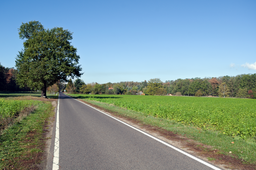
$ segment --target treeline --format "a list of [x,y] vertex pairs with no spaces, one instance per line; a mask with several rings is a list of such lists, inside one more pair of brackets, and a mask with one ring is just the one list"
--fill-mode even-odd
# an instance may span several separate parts
[[152,79],[148,81],[138,82],[129,82],[111,83],[111,82],[104,84],[93,83],[89,84],[85,84],[81,79],[77,79],[74,83],[70,80],[64,89],[68,92],[71,93],[96,94],[110,94],[143,95],[173,95],[196,96],[210,96],[231,97],[252,98],[256,98],[256,74],[242,74],[244,75],[233,76],[235,77],[229,76],[206,78],[180,79],[163,82],[159,79]]
[[26,88],[20,88],[18,84],[17,86],[16,80],[17,74],[17,70],[16,70],[13,68],[9,68],[5,67],[0,64],[0,91],[4,92],[8,92],[23,91],[29,91],[32,89]]

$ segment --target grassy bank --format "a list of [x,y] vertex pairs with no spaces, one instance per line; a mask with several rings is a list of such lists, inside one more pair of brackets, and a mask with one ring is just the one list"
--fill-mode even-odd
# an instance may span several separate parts
[[[26,101],[20,97],[18,101],[14,102],[16,104],[20,102],[33,104],[34,109],[25,109],[14,112],[18,115],[21,113],[25,113],[27,116],[17,121],[11,126],[10,126],[3,131],[0,137],[0,169],[38,169],[37,164],[41,162],[43,152],[44,150],[45,140],[43,136],[45,123],[49,116],[53,116],[54,115],[52,104],[49,102],[38,101],[34,100],[30,100]],[[9,103],[12,103],[13,100],[9,100]]]
[[[245,112],[241,113],[243,119],[251,118],[255,111],[251,112],[250,108],[251,108],[253,100],[248,100],[244,99],[244,102],[233,100],[235,99],[223,100],[215,101],[215,106],[219,108],[213,108],[214,102],[212,102],[212,106],[205,104],[209,102],[209,98],[194,98],[178,97],[154,96],[145,96],[145,100],[139,96],[108,96],[100,95],[96,96],[82,95],[72,95],[93,104],[119,114],[136,119],[146,124],[156,126],[181,135],[207,145],[212,146],[212,149],[217,149],[222,154],[238,158],[246,163],[256,164],[256,148],[255,135],[248,136],[244,137],[230,133],[223,133],[223,131],[212,128],[209,128],[209,124],[205,127],[192,123],[188,123],[185,121],[178,121],[177,119],[158,116],[161,114],[157,114],[157,110],[161,110],[162,103],[160,103],[158,99],[162,97],[163,105],[167,107],[167,100],[169,99],[169,104],[176,112],[172,113],[176,116],[185,117],[186,113],[188,110],[189,106],[188,102],[193,100],[194,106],[199,105],[199,111],[195,106],[193,111],[196,115],[193,116],[191,110],[189,116],[193,117],[197,116],[196,113],[200,112],[205,117],[201,119],[209,119],[202,109],[209,107],[213,110],[218,111],[222,111],[222,115],[227,119],[238,118],[230,114],[234,111],[233,107],[241,109],[245,111],[249,111],[249,115]],[[142,105],[147,105],[147,100],[152,101],[154,97],[155,97],[155,101],[150,103],[152,105],[146,106],[139,106]],[[151,110],[153,114],[148,114],[151,112],[143,112],[143,109],[136,109],[138,108],[144,108],[149,111]],[[233,104],[237,102],[241,104],[232,107],[232,101]],[[247,104],[251,107],[246,109],[245,110]],[[179,106],[178,109],[172,107]],[[124,107],[130,104],[130,107]],[[165,112],[162,110],[161,115]],[[157,109],[153,109],[154,105]],[[201,118],[197,118],[199,122]],[[226,125],[230,127],[230,123]],[[222,105],[219,103],[224,102]],[[227,109],[226,115],[224,114]],[[226,124],[222,124],[223,127]],[[222,106],[229,105],[226,107]],[[211,99],[211,101],[216,99]]]

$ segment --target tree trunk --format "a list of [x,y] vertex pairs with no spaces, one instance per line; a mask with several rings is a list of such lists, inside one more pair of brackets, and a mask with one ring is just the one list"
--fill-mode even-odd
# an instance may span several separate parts
[[47,90],[46,83],[47,82],[44,82],[44,86],[41,92],[41,97],[47,98],[46,93],[46,88]]

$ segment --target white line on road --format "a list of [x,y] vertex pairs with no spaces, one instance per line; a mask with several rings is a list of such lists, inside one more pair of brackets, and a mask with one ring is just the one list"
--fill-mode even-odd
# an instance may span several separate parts
[[221,169],[213,165],[198,158],[184,151],[169,144],[149,134],[130,125],[110,115],[100,110],[85,103],[76,99],[74,99],[81,103],[90,107],[96,110],[113,119],[133,129],[153,139],[173,149],[193,159],[211,168],[215,170],[221,170]]
[[52,170],[58,170],[59,168],[59,107],[60,99],[58,99],[58,103],[56,117],[56,128],[55,137],[54,152],[53,163]]

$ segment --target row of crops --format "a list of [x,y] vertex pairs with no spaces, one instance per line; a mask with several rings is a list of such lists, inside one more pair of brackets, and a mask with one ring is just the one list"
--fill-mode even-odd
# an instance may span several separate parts
[[166,119],[173,120],[188,125],[193,125],[200,128],[220,131],[224,134],[232,136],[239,136],[243,138],[251,137],[255,137],[256,133],[256,100],[247,99],[225,98],[199,98],[195,97],[159,96],[121,96],[119,95],[115,96],[111,95],[111,96],[88,95],[86,96],[82,96],[90,100],[94,100],[111,104],[124,108],[135,111],[140,112],[144,114]]
[[12,122],[15,118],[19,116],[19,113],[27,107],[32,107],[30,106],[35,105],[40,101],[26,100],[14,100],[0,99],[0,129],[2,129],[7,125]]

